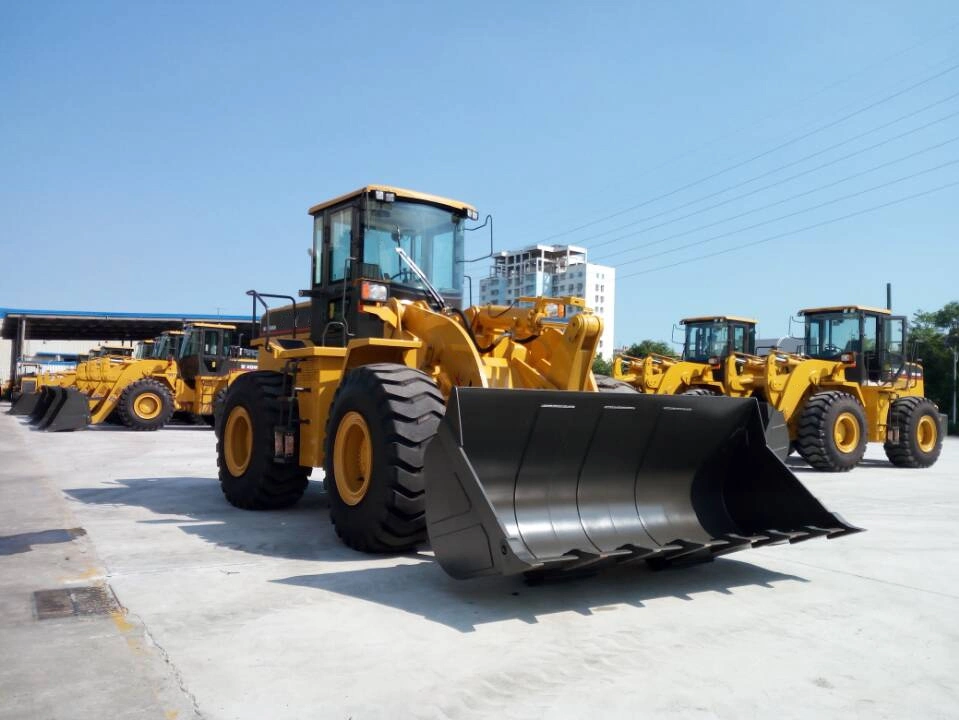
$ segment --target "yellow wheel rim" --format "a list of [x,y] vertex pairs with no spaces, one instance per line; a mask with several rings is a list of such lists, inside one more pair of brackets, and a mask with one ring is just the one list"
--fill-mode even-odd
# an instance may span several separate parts
[[923,415],[918,421],[916,435],[917,443],[921,451],[927,453],[932,451],[935,447],[938,437],[938,429],[937,424],[933,418],[928,415]]
[[362,501],[369,489],[373,462],[373,450],[369,429],[363,416],[359,412],[351,411],[343,416],[336,431],[333,450],[333,467],[335,482],[339,496],[347,505],[354,506]]
[[156,393],[147,391],[140,394],[135,398],[133,405],[134,411],[138,417],[144,420],[152,420],[159,416],[162,410],[163,404],[162,398]]
[[860,440],[860,430],[858,418],[852,412],[843,412],[837,418],[834,427],[834,441],[837,448],[841,453],[847,454],[853,452],[858,447]]
[[251,419],[247,410],[241,406],[236,406],[231,410],[224,430],[223,437],[224,458],[229,472],[235,477],[241,476],[246,472],[252,456],[253,438],[253,428]]

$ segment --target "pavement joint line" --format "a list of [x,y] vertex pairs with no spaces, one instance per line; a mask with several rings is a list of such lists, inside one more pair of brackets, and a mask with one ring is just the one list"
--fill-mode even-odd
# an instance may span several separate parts
[[771,556],[760,551],[756,554],[782,561],[832,573],[839,574],[866,580],[885,585],[902,588],[955,600],[959,600],[959,596],[951,594],[887,580],[875,577],[819,565],[792,559],[784,558],[777,556]]
[[157,640],[151,631],[143,617],[138,614],[134,613],[125,607],[126,615],[134,617],[139,623],[144,637],[151,645],[157,649],[163,661],[169,668],[173,675],[178,687],[189,699],[196,717],[200,720],[204,720],[204,716],[200,710],[198,701],[194,693],[190,691],[180,670],[172,660],[167,651]]

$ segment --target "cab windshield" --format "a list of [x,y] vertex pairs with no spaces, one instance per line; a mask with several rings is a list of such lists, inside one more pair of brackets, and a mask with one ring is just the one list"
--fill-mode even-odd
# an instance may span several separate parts
[[692,323],[686,326],[686,332],[683,359],[694,362],[705,363],[712,357],[721,357],[725,355],[729,342],[728,325],[724,323],[713,323]]
[[861,350],[861,339],[860,320],[859,315],[836,313],[811,316],[806,316],[805,339],[806,353],[809,357],[826,360],[837,360],[845,352],[856,352]]
[[464,217],[450,209],[408,201],[381,202],[370,199],[363,227],[363,266],[361,272],[365,278],[390,280],[394,284],[425,289],[422,283],[396,252],[396,246],[402,247],[423,271],[438,291],[444,295],[459,295],[461,291],[461,263],[463,259]]

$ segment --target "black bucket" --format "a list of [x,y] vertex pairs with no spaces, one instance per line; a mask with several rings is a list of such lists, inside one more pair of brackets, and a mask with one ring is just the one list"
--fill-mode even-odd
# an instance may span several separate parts
[[30,415],[34,409],[40,397],[41,392],[32,392],[21,395],[11,406],[7,413],[11,415]]
[[72,388],[61,388],[51,388],[53,397],[46,411],[41,418],[35,422],[37,428],[51,432],[70,431],[85,428],[90,423],[89,400],[86,395]]
[[655,565],[699,561],[753,546],[804,540],[820,536],[834,537],[860,531],[823,507],[767,445],[763,420],[757,400],[716,397],[454,388],[438,433],[427,449],[425,463],[427,528],[437,561],[454,578],[527,572],[562,573],[641,559]]
[[56,394],[53,387],[44,386],[40,391],[38,400],[29,415],[29,423],[36,424],[45,417],[56,398]]

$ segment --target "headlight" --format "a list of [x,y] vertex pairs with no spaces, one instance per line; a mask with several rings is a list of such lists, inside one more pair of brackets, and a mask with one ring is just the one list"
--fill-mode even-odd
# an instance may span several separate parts
[[840,357],[841,362],[848,365],[856,365],[856,358],[854,353],[842,353]]
[[388,290],[387,285],[366,281],[361,282],[361,299],[365,301],[376,302],[385,302],[388,298]]
[[709,365],[715,368],[720,366],[721,360],[720,356],[710,356],[707,361]]

